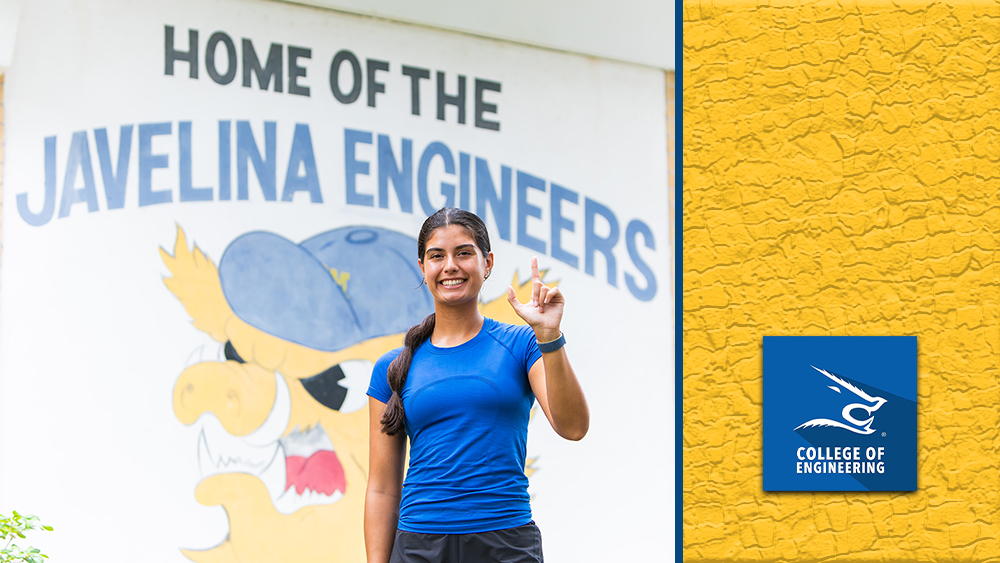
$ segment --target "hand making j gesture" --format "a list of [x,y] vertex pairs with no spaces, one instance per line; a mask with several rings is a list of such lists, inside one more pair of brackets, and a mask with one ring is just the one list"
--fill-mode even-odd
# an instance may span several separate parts
[[533,328],[539,341],[545,342],[557,339],[560,335],[560,324],[565,303],[564,296],[557,287],[549,287],[542,283],[537,262],[537,258],[533,257],[531,262],[532,280],[532,292],[530,301],[522,304],[517,298],[513,287],[508,286],[508,300],[517,315]]

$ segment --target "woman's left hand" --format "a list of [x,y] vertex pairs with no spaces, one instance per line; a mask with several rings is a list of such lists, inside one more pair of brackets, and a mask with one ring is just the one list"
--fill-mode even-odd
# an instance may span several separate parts
[[531,262],[532,280],[532,288],[531,301],[522,304],[517,298],[513,287],[508,286],[508,300],[517,315],[533,328],[539,341],[546,342],[557,339],[560,335],[560,325],[565,303],[565,299],[559,288],[546,286],[542,283],[538,268],[537,259],[533,257]]

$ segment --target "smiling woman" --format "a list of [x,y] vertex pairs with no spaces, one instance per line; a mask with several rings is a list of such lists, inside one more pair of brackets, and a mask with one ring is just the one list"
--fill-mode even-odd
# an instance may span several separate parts
[[[589,413],[582,390],[568,361],[559,327],[565,302],[560,290],[542,283],[536,260],[532,260],[532,292],[530,302],[521,304],[510,287],[507,298],[517,315],[530,326],[514,326],[483,317],[478,308],[479,292],[492,271],[493,259],[486,227],[478,216],[460,209],[444,208],[426,219],[418,238],[418,265],[434,299],[435,313],[407,332],[403,347],[384,354],[374,366],[370,389],[370,469],[365,508],[365,540],[369,563],[424,561],[445,563],[497,561],[542,562],[541,534],[532,519],[524,467],[528,422],[532,405],[536,399],[555,431],[565,439],[580,440],[589,428]],[[403,488],[404,456],[407,437],[410,441],[409,466]]]

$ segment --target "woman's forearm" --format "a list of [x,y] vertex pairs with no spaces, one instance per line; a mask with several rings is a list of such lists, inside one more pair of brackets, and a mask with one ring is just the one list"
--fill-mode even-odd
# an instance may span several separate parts
[[[589,409],[581,386],[569,361],[565,346],[555,351],[541,354],[544,368],[545,388],[550,421],[555,431],[564,438],[572,440],[581,440],[589,429]],[[538,336],[539,341],[545,342],[553,340],[559,336],[546,333]]]
[[399,496],[375,491],[370,487],[366,495],[364,519],[364,531],[367,559],[368,563],[388,563],[391,554],[398,522]]
[[589,429],[589,410],[580,384],[569,362],[565,349],[557,340],[561,337],[560,327],[566,299],[558,287],[550,287],[542,283],[536,257],[531,259],[532,289],[530,301],[521,303],[512,286],[508,286],[508,301],[514,310],[533,330],[542,355],[542,362],[536,361],[529,369],[528,375],[532,390],[555,431],[562,437],[571,440],[581,440]]
[[565,351],[561,350],[543,355],[546,372],[546,386],[553,427],[561,437],[571,440],[579,440],[583,438],[589,429],[589,410],[581,387],[568,361]]
[[365,500],[364,531],[367,559],[368,563],[388,563],[393,546],[398,519],[402,488],[406,435],[401,433],[394,436],[388,436],[382,432],[380,420],[386,405],[374,398],[370,398],[369,403],[370,426],[369,447],[369,473]]

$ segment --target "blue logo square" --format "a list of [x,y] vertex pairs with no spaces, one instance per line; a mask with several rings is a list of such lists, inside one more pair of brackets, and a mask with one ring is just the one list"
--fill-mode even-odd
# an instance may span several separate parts
[[917,340],[915,336],[830,337],[826,336],[767,336],[763,344],[763,482],[765,491],[914,491],[917,487]]

